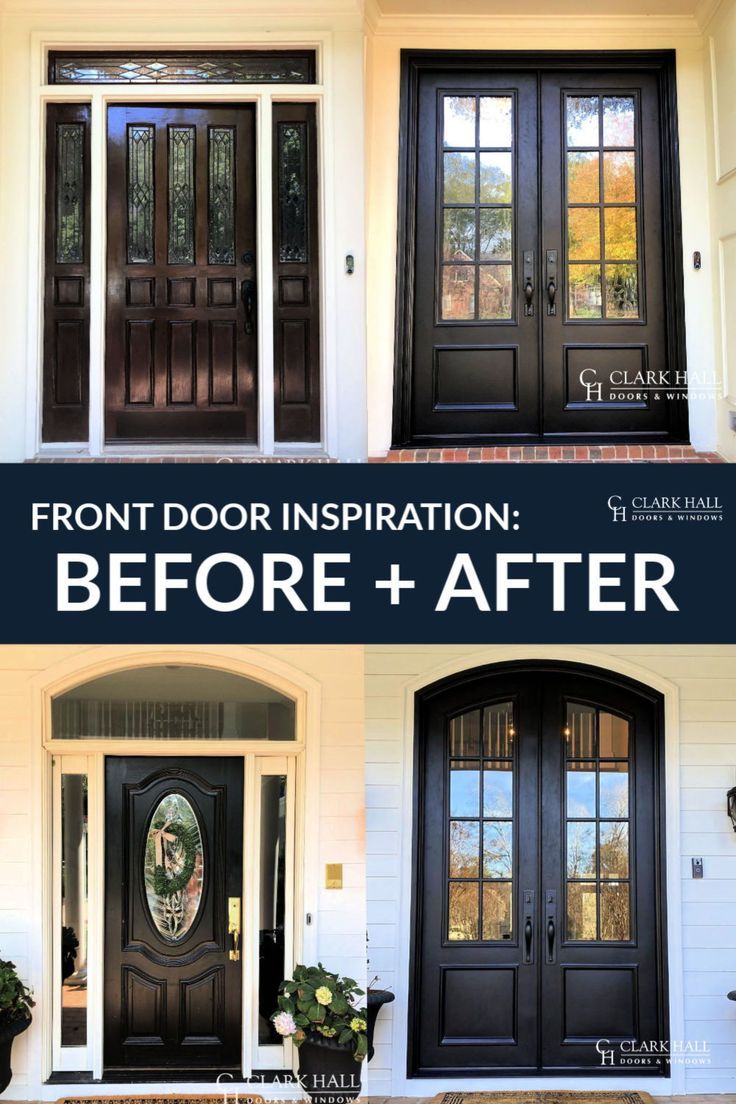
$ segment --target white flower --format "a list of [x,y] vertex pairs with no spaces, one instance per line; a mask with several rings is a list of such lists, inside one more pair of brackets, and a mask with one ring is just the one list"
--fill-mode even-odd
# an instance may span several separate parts
[[298,1029],[294,1019],[290,1013],[282,1011],[273,1017],[272,1021],[278,1034],[285,1037],[291,1036],[296,1033]]

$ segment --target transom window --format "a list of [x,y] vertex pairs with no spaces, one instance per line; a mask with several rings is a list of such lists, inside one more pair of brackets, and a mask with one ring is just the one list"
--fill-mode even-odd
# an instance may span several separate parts
[[316,81],[316,55],[314,50],[286,51],[251,50],[247,51],[168,52],[164,53],[104,51],[80,52],[52,51],[49,55],[48,79],[50,84],[155,84],[170,83],[225,84],[275,83],[310,84]]

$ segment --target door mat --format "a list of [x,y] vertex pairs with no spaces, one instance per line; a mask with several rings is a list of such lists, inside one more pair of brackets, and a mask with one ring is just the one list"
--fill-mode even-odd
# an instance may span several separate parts
[[223,1091],[216,1095],[142,1095],[112,1096],[92,1096],[80,1098],[68,1097],[60,1098],[56,1104],[211,1104],[214,1100],[221,1104],[265,1104],[264,1097],[260,1095],[231,1092],[227,1091],[227,1086],[223,1084]]
[[651,1095],[645,1092],[567,1091],[490,1091],[486,1092],[452,1093],[439,1093],[433,1099],[431,1104],[654,1104]]

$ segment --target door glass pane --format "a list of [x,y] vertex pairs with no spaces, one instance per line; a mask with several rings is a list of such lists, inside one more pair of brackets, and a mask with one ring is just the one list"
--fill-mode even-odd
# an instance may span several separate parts
[[480,138],[479,143],[481,147],[491,147],[510,148],[512,144],[512,98],[508,96],[480,96]]
[[451,821],[450,826],[450,862],[449,873],[452,878],[477,878],[479,873],[480,833],[480,827],[478,821]]
[[596,826],[594,822],[569,822],[567,828],[567,878],[595,877],[597,873],[596,862]]
[[259,1014],[258,1033],[260,1045],[283,1045],[283,1039],[274,1029],[270,1017],[277,1005],[278,988],[285,974],[284,949],[285,927],[287,779],[285,775],[269,775],[261,777],[259,931]]
[[[455,152],[442,152],[443,189],[438,218],[442,227],[442,241],[439,262],[442,266],[440,316],[444,321],[505,321],[513,318],[514,255],[513,180],[513,99],[509,96],[463,96],[445,95],[443,99],[443,151],[449,148]],[[466,153],[457,151],[454,147],[467,147]]]
[[629,720],[586,704],[568,702],[563,736],[566,751],[567,885],[567,938],[571,940],[626,940],[630,938],[630,875],[631,859],[629,782],[631,767],[629,756]]
[[595,941],[597,937],[597,887],[595,883],[578,883],[570,882],[567,888],[567,936],[569,940],[588,941]]
[[450,96],[444,96],[444,116],[443,143],[445,147],[476,147],[476,97]]
[[[513,930],[514,824],[514,780],[515,728],[513,702],[502,702],[472,710],[451,720],[449,727],[447,774],[449,815],[447,826],[448,940],[497,940],[509,938]],[[493,753],[494,759],[461,758],[482,748],[484,754]]]
[[50,83],[58,84],[79,83],[136,84],[189,83],[216,84],[267,83],[314,83],[315,51],[296,52],[255,50],[251,52],[204,51],[200,53],[178,52],[148,54],[92,51],[83,53],[52,52],[49,59]]
[[61,781],[61,960],[61,1047],[85,1046],[87,1042],[87,980],[88,916],[88,779],[86,774],[62,774]]
[[58,123],[56,129],[57,165],[56,170],[56,263],[84,263],[84,155],[85,123]]
[[444,202],[449,203],[475,203],[475,185],[476,153],[451,152],[444,154]]
[[307,170],[308,140],[307,124],[303,122],[278,123],[277,133],[278,151],[279,257],[280,262],[306,263],[308,259],[307,202],[308,174]]
[[235,132],[233,127],[209,127],[208,174],[208,258],[209,264],[224,264],[231,265],[235,263]]
[[513,774],[511,762],[494,763],[488,762],[484,764],[483,787],[483,812],[486,817],[511,817],[513,810]]
[[453,817],[479,817],[480,789],[480,763],[471,761],[465,762],[460,761],[451,763],[450,784],[450,812]]
[[170,264],[194,264],[194,167],[196,132],[194,127],[171,126],[168,133],[168,163],[169,167],[168,198],[169,233],[168,260]]
[[154,178],[153,163],[155,130],[152,125],[130,124],[127,129],[128,153],[128,263],[154,263],[153,225],[154,213]]
[[597,96],[567,96],[567,144],[571,147],[599,147],[599,100]]
[[573,203],[598,203],[600,194],[599,153],[589,151],[587,152],[571,152],[567,153],[568,177],[568,202]]
[[479,154],[480,170],[480,203],[512,203],[512,156],[510,152],[493,152]]
[[572,320],[600,319],[623,320],[641,318],[640,273],[640,222],[636,183],[639,152],[637,147],[634,97],[565,96],[567,138],[566,167],[567,241],[566,265],[568,317]]
[[485,821],[483,835],[484,848],[483,861],[483,874],[486,879],[511,879],[513,871],[513,827],[510,821]]
[[632,147],[635,142],[635,102],[633,96],[604,96],[603,101],[603,144],[608,147]]
[[608,941],[627,941],[631,938],[630,917],[630,896],[628,883],[602,883],[600,889],[600,914],[601,940]]
[[595,764],[570,762],[567,768],[567,818],[583,818],[596,816],[596,771]]
[[448,941],[472,941],[478,939],[479,929],[479,884],[475,882],[451,882],[449,886],[449,904]]
[[483,887],[483,920],[482,939],[486,941],[500,941],[510,939],[513,933],[512,910],[512,884],[508,882],[486,882]]
[[475,257],[476,221],[476,213],[474,208],[446,208],[444,214],[443,247],[443,259],[456,262],[472,261]]
[[498,320],[511,319],[513,314],[512,307],[512,282],[513,276],[511,264],[480,265],[479,276],[479,312],[478,317],[482,320]]
[[152,816],[145,845],[144,877],[148,907],[155,927],[162,938],[169,943],[180,943],[189,932],[196,918],[202,898],[204,879],[204,851],[199,824],[192,805],[184,795],[174,792],[161,799]]
[[455,757],[479,756],[481,752],[480,747],[480,710],[473,710],[453,719],[450,724],[450,755]]
[[500,260],[511,260],[511,241],[512,235],[511,212],[509,208],[481,209],[480,220],[479,257],[481,261]]

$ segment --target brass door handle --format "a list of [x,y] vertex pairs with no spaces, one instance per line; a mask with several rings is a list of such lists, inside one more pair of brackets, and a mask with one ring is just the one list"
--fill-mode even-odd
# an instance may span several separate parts
[[228,901],[228,934],[230,938],[229,960],[237,963],[240,959],[241,915],[241,901],[239,897],[231,897]]

